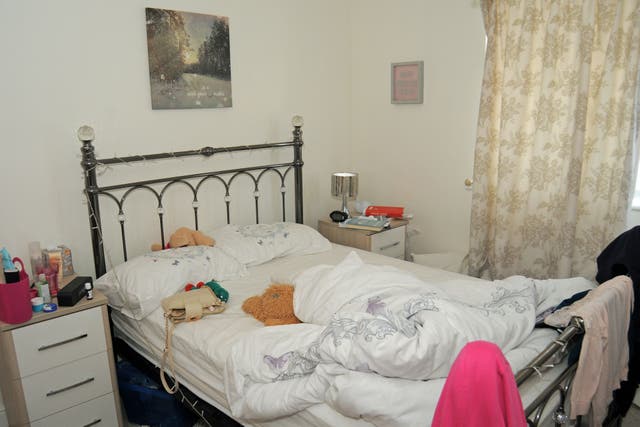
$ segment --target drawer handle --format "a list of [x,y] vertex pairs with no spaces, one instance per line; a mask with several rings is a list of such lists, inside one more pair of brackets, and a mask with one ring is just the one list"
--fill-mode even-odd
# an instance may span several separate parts
[[88,337],[88,333],[85,333],[78,336],[71,338],[55,343],[42,346],[38,348],[38,351],[42,351],[45,350],[62,345],[75,341]]
[[400,243],[399,241],[391,244],[380,247],[379,250],[383,251],[399,245]]
[[97,419],[89,423],[84,425],[83,427],[89,427],[99,424],[101,421],[101,419]]
[[48,397],[67,391],[80,386],[91,382],[95,380],[95,378],[94,377],[90,377],[77,383],[58,389],[47,392],[46,395]]

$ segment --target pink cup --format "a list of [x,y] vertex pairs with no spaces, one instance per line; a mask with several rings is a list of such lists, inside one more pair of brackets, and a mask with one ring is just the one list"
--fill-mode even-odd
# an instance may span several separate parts
[[22,323],[31,319],[32,315],[29,290],[29,281],[28,278],[15,283],[0,285],[0,320],[7,323],[15,324]]
[[22,261],[18,258],[14,258],[13,263],[17,262],[23,267],[20,271],[20,279],[17,283],[5,284],[0,284],[0,320],[7,323],[16,324],[25,322],[31,319],[32,315],[30,296],[30,284],[29,277],[24,269]]

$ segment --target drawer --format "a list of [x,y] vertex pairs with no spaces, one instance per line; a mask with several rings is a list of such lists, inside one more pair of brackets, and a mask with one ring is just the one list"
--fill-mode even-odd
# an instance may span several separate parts
[[45,321],[14,330],[12,333],[21,377],[40,372],[52,367],[61,365],[77,359],[101,352],[106,350],[106,343],[101,306]]
[[55,426],[76,427],[87,427],[91,426],[100,427],[118,427],[118,418],[114,401],[114,395],[111,393],[54,414],[42,419],[31,423],[31,427],[50,427]]
[[104,352],[35,374],[21,379],[28,415],[30,420],[36,420],[95,398],[113,392],[107,353]]
[[404,259],[405,249],[405,226],[401,226],[371,235],[371,252],[377,253],[391,257]]

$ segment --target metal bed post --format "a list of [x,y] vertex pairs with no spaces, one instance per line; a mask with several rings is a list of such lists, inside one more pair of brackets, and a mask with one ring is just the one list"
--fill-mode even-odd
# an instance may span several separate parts
[[98,200],[98,190],[96,172],[96,168],[98,164],[95,155],[95,151],[92,142],[95,136],[92,128],[88,126],[82,126],[77,133],[79,139],[83,144],[81,149],[82,155],[82,159],[81,164],[84,170],[85,184],[85,194],[87,199],[91,236],[94,258],[94,264],[96,277],[103,275],[106,271],[103,243],[101,237],[101,229],[100,212]]
[[302,136],[302,130],[303,120],[302,116],[294,116],[292,119],[292,123],[294,127],[293,133],[294,153],[294,170],[295,196],[296,200],[295,205],[295,219],[296,223],[303,223],[303,188],[302,167],[304,163],[302,159],[302,147],[303,143]]

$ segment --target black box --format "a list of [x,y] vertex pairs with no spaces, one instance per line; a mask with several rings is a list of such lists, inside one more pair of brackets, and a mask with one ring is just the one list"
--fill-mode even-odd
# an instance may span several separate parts
[[92,283],[92,278],[88,276],[78,276],[65,286],[58,291],[57,297],[59,306],[73,306],[86,295],[85,284],[86,282]]

